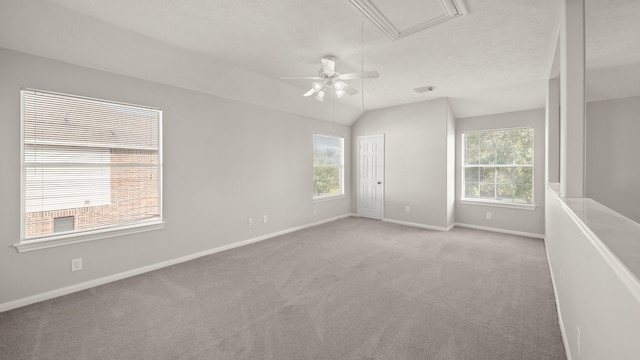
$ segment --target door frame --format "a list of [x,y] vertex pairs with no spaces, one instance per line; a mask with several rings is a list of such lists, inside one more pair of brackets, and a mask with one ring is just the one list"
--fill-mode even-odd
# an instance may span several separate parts
[[384,132],[379,134],[363,135],[356,137],[356,145],[357,149],[356,154],[356,192],[355,190],[356,198],[356,216],[361,217],[359,212],[359,208],[360,171],[360,140],[368,138],[380,138],[382,142],[381,152],[382,172],[381,176],[382,178],[380,202],[380,222],[384,219],[385,188],[385,136]]

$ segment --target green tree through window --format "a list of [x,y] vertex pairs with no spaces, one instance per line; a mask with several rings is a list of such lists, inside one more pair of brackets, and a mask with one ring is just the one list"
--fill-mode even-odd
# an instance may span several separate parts
[[338,196],[343,194],[343,139],[338,137],[325,136],[321,135],[314,135],[313,161],[314,183],[314,198],[321,198],[325,197]]
[[472,200],[480,200],[509,203],[528,204],[533,204],[533,144],[534,132],[533,128],[522,128],[518,129],[502,129],[486,131],[468,132],[463,134],[463,199]]

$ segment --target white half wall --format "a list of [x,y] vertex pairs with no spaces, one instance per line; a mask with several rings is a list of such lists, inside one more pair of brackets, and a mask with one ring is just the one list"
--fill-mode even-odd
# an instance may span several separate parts
[[[346,197],[317,203],[312,200],[312,133],[330,134],[345,137],[345,168],[350,169],[351,133],[349,127],[179,88],[95,70],[0,48],[0,162],[3,166],[0,178],[0,304],[6,303],[145,267],[285,230],[351,213],[350,172],[345,173]],[[12,245],[20,241],[20,91],[22,87],[46,90],[156,107],[163,109],[164,139],[164,229],[18,254]],[[70,259],[83,257],[84,270],[70,273]],[[247,224],[247,218],[261,219],[268,214],[268,224],[256,220],[251,228]]]
[[[613,236],[618,245],[627,243],[618,249],[627,256],[638,256],[640,249],[633,234],[637,234],[638,225],[631,222],[627,223],[620,217],[615,222],[608,219],[610,213],[594,204],[588,199],[569,199],[576,204],[576,209],[586,214],[579,215],[559,197],[558,192],[548,187],[546,207],[546,234],[545,243],[556,296],[556,300],[562,334],[569,360],[601,360],[605,359],[628,360],[637,360],[640,350],[640,282],[612,251],[604,242],[597,234],[597,229],[590,228],[590,223],[600,223],[603,219],[606,225],[599,226],[605,236]],[[617,236],[616,232],[628,233],[628,236]],[[606,226],[616,228],[617,231],[607,231]],[[589,211],[590,206],[594,211]]]

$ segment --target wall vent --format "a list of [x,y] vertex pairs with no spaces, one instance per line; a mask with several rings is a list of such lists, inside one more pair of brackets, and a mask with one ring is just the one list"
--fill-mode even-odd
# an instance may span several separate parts
[[435,88],[434,86],[422,86],[424,87],[420,87],[413,89],[413,90],[418,93],[423,93],[430,92],[436,89]]

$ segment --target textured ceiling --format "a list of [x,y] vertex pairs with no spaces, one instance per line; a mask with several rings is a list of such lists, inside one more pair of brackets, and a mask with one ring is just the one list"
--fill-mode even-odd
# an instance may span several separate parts
[[[309,81],[279,80],[280,76],[315,76],[320,68],[320,58],[329,53],[337,57],[337,72],[359,72],[364,49],[364,70],[379,70],[381,78],[364,82],[364,105],[367,110],[443,97],[450,98],[455,115],[462,117],[542,107],[559,16],[559,2],[555,0],[464,0],[467,14],[393,42],[346,1],[288,0],[199,0],[181,1],[159,0],[1,0],[0,5],[0,46],[102,70],[182,87],[315,118],[331,119],[331,102],[322,103],[301,96],[309,87]],[[345,97],[334,104],[336,121],[349,125],[360,116],[361,96]],[[432,84],[437,90],[419,95],[411,89]],[[375,0],[381,9],[395,6],[393,0]],[[350,84],[360,90],[363,86],[358,80]],[[603,66],[612,61],[601,56]],[[396,7],[393,16],[401,16],[401,11]],[[360,37],[364,27],[364,47]],[[427,0],[406,0],[418,3]]]

